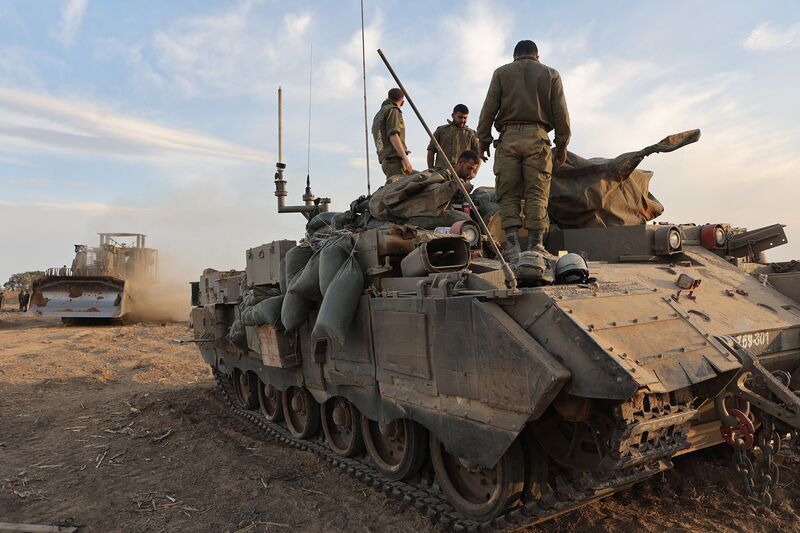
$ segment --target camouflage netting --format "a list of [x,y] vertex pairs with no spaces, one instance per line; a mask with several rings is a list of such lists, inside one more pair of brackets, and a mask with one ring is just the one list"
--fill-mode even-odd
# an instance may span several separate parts
[[637,151],[623,154],[613,159],[594,158],[586,159],[570,152],[566,163],[553,176],[548,210],[551,222],[564,229],[575,228],[622,226],[646,223],[663,213],[664,207],[649,191],[649,184],[653,172],[635,169],[643,159],[650,154],[670,152],[699,140],[700,130],[691,130],[669,136],[654,144]]

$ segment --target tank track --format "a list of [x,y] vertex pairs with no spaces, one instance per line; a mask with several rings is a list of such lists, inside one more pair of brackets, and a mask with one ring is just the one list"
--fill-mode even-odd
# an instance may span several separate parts
[[508,511],[489,521],[478,522],[459,513],[446,499],[445,495],[436,487],[419,480],[392,481],[385,478],[364,458],[344,458],[334,453],[321,438],[303,440],[293,437],[288,430],[279,424],[267,421],[256,411],[248,411],[241,408],[236,401],[231,377],[213,369],[218,388],[232,413],[265,432],[268,436],[281,443],[302,450],[312,452],[365,485],[383,493],[429,519],[434,523],[450,531],[472,533],[482,533],[513,530],[538,523],[571,511],[622,490],[657,473],[673,467],[671,461],[657,458],[647,464],[641,464],[601,479],[589,474],[582,475],[579,479],[559,485],[556,491],[538,500],[529,501]]

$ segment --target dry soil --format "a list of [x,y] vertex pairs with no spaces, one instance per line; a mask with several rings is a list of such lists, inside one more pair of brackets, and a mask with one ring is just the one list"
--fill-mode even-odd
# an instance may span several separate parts
[[[0,313],[0,522],[77,525],[85,532],[138,531],[390,531],[411,532],[436,531],[425,518],[356,482],[310,454],[276,444],[229,414],[215,389],[210,372],[193,345],[176,345],[171,340],[190,335],[184,323],[72,326],[7,311]],[[783,471],[771,510],[760,510],[742,499],[729,454],[722,448],[677,459],[675,469],[632,489],[535,528],[530,531],[643,531],[663,533],[669,531],[800,531],[800,456],[783,451],[778,459]]]

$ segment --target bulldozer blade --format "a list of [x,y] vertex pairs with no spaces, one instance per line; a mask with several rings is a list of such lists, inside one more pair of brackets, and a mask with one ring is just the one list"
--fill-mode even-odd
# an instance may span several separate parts
[[111,277],[87,277],[82,279],[74,276],[59,278],[49,278],[34,287],[29,308],[34,315],[67,318],[120,318],[128,312],[125,281]]

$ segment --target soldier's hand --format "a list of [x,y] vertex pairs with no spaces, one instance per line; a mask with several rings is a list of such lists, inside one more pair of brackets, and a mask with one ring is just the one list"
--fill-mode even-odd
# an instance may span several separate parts
[[403,172],[405,175],[409,174],[413,172],[413,168],[408,158],[404,158],[402,162]]
[[481,143],[481,160],[482,158],[484,163],[489,160],[489,156],[493,155],[490,152],[489,148],[492,144],[487,144]]
[[564,149],[556,152],[555,166],[555,170],[557,170],[564,164],[565,164],[567,157],[567,151]]

